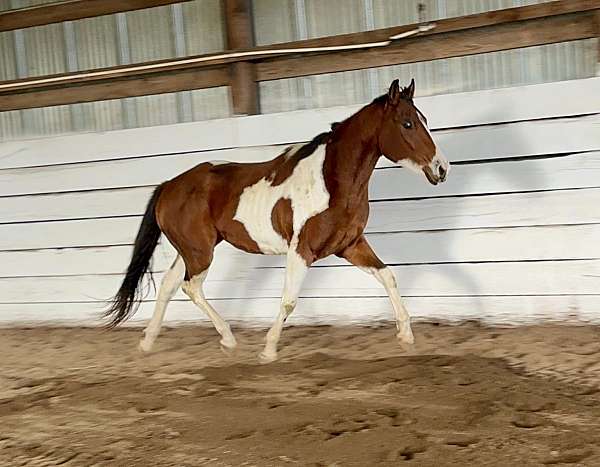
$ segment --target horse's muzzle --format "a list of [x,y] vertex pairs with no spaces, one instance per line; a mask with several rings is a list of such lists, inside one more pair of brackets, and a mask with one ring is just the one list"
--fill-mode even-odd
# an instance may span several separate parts
[[449,172],[449,165],[448,161],[444,158],[436,155],[432,161],[429,165],[423,167],[423,171],[426,177],[431,184],[436,185],[445,181]]

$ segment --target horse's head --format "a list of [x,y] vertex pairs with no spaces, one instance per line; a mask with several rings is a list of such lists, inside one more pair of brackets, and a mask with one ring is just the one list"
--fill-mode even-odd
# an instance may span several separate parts
[[379,149],[382,154],[391,161],[416,172],[425,175],[429,182],[435,185],[445,180],[448,174],[450,166],[447,160],[436,146],[428,129],[426,119],[414,105],[413,100],[415,85],[414,78],[408,87],[400,89],[398,80],[393,81],[386,96],[382,96],[384,111],[383,120],[378,139]]

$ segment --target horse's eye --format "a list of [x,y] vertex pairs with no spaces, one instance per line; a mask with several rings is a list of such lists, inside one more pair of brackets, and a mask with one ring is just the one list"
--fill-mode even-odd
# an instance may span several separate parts
[[413,126],[412,122],[408,120],[403,123],[403,127],[407,129],[411,129]]

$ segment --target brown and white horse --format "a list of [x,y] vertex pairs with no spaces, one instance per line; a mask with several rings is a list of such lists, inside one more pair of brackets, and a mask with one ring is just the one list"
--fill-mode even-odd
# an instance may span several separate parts
[[385,288],[392,302],[400,341],[410,344],[414,342],[409,316],[402,303],[393,273],[374,253],[363,234],[369,215],[368,186],[371,175],[381,155],[393,162],[422,174],[434,185],[445,180],[450,165],[434,144],[425,119],[413,103],[414,81],[402,90],[395,79],[387,94],[381,96],[344,121],[333,125],[332,131],[318,135],[311,142],[290,147],[274,160],[258,163],[202,163],[158,187],[150,199],[136,238],[132,259],[123,282],[105,316],[112,318],[109,325],[114,326],[131,316],[139,303],[139,286],[149,266],[153,253],[162,231],[179,253],[175,261],[164,277],[159,290],[154,313],[139,348],[149,352],[159,332],[167,305],[179,287],[207,314],[222,337],[220,343],[226,349],[234,349],[236,341],[228,325],[205,299],[203,287],[216,245],[224,240],[244,251],[258,254],[287,255],[285,282],[279,314],[266,336],[266,345],[260,357],[264,363],[277,359],[277,346],[284,322],[294,309],[307,269],[316,261],[331,255],[342,257],[376,278]]

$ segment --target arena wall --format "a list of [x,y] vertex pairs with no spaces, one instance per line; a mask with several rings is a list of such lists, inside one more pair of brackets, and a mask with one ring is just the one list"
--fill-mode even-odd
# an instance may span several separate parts
[[[495,323],[517,324],[547,319],[600,322],[600,78],[418,98],[416,103],[428,117],[435,139],[454,165],[447,183],[433,188],[425,180],[381,160],[371,182],[371,217],[367,230],[370,241],[382,259],[393,267],[411,315],[418,319],[458,321],[473,318]],[[0,324],[47,323],[96,324],[104,303],[118,288],[145,205],[154,186],[190,167],[208,160],[257,161],[275,157],[288,144],[307,140],[360,108],[355,106],[298,111],[156,127],[0,143]],[[249,325],[264,325],[275,317],[283,283],[283,258],[252,256],[220,244],[206,284],[207,296],[226,319]],[[330,323],[373,322],[393,316],[384,291],[375,279],[332,257],[316,264],[309,273],[291,323]],[[204,321],[204,316],[179,292],[167,313],[167,322]],[[156,283],[175,255],[165,240],[155,253]],[[132,323],[139,323],[151,315],[154,295],[153,289]]]

